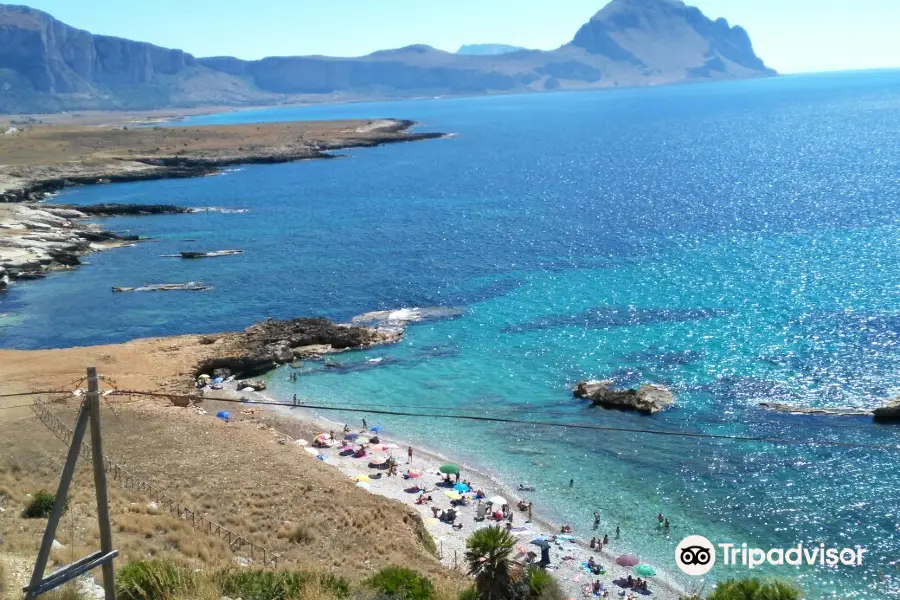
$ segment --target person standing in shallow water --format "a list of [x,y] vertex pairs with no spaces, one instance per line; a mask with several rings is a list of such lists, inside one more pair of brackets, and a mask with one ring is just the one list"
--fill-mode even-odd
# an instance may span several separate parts
[[595,511],[594,516],[594,529],[598,529],[600,522],[600,516],[598,511]]
[[620,537],[620,528],[617,524],[615,532],[615,539],[619,539]]
[[369,430],[368,429],[367,423],[365,418],[362,419],[363,430],[365,431]]
[[413,459],[413,450],[411,446],[409,446],[408,449],[408,459],[407,464],[411,464]]
[[574,479],[570,479],[569,486],[571,489],[574,485]]

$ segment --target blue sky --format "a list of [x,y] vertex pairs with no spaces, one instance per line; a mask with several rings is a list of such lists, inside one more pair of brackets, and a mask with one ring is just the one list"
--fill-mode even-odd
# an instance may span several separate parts
[[[377,50],[422,42],[452,52],[464,43],[497,42],[549,50],[570,40],[579,26],[604,5],[606,0],[453,0],[258,0],[254,2],[226,0],[18,0],[48,12],[71,25],[97,33],[115,35],[185,50],[198,56],[229,55],[250,59],[273,55],[322,54],[344,56],[362,55]],[[784,73],[873,68],[900,67],[900,0],[689,0],[711,18],[723,17],[748,29],[758,54],[771,66]]]

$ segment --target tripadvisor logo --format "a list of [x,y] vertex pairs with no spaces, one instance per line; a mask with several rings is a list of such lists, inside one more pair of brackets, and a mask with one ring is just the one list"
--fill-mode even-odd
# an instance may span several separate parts
[[708,573],[716,563],[718,554],[721,564],[728,566],[744,566],[751,570],[763,565],[782,566],[818,565],[832,567],[840,565],[856,567],[861,565],[866,549],[859,546],[842,548],[828,547],[824,544],[808,547],[801,543],[789,548],[771,548],[767,550],[760,548],[749,547],[746,543],[741,544],[725,543],[714,544],[703,536],[692,535],[687,537],[678,544],[675,551],[676,564],[685,574],[699,576]]

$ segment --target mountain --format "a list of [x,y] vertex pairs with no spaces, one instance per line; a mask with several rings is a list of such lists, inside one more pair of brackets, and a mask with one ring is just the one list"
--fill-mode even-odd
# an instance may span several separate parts
[[676,0],[613,0],[581,27],[570,42],[553,51],[520,50],[499,54],[448,53],[425,45],[414,45],[354,58],[316,56],[263,58],[252,62],[232,57],[197,58],[185,52],[75,29],[40,11],[22,6],[0,5],[0,112],[48,112],[79,109],[141,109],[211,105],[253,105],[308,101],[497,93],[660,84],[775,75],[754,53],[747,31],[722,19],[710,20],[697,9]]
[[466,45],[462,45],[456,52],[457,55],[493,55],[506,54],[519,51],[527,50],[526,48],[503,44],[470,44]]

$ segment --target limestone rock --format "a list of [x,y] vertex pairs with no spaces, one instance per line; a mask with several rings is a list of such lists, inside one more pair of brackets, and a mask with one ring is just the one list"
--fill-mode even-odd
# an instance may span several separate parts
[[615,390],[610,381],[588,380],[578,383],[573,392],[576,397],[587,399],[592,401],[594,405],[614,409],[635,411],[647,414],[652,414],[667,408],[675,403],[672,393],[666,387],[652,384],[645,384],[636,389]]
[[876,408],[873,412],[874,421],[884,423],[900,423],[900,396],[882,407]]

